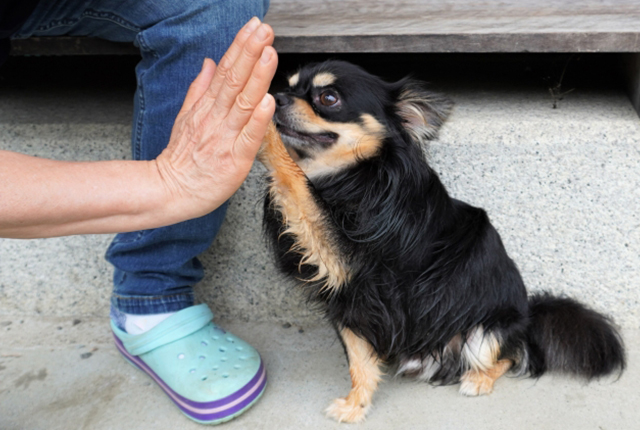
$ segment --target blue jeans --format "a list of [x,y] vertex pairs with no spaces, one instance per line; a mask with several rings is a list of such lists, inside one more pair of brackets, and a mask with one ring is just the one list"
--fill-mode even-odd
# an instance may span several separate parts
[[[270,0],[198,0],[192,1],[158,0],[43,0],[20,30],[12,38],[25,38],[35,36],[91,36],[119,42],[133,42],[140,50],[142,59],[136,68],[137,90],[135,94],[132,139],[133,159],[153,159],[167,146],[175,118],[181,106],[189,86],[198,73],[205,57],[219,61],[241,27],[253,16],[264,17]],[[201,218],[163,228],[118,234],[106,252],[106,259],[115,266],[112,306],[123,312],[135,314],[159,313],[176,311],[194,304],[193,285],[203,278],[204,272],[197,256],[209,247],[221,226],[226,210],[226,205]]]

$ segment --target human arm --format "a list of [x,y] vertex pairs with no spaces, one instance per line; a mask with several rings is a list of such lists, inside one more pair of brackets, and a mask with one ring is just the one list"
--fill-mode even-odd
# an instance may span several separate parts
[[226,201],[237,189],[247,176],[275,107],[273,98],[266,94],[277,65],[277,53],[272,49],[273,31],[267,24],[261,24],[255,17],[239,33],[217,68],[212,60],[205,60],[202,70],[191,86],[176,120],[168,147],[157,159],[150,161],[133,161],[65,162],[38,158],[0,150],[0,237],[32,238],[92,233],[113,233],[158,227],[205,215]]

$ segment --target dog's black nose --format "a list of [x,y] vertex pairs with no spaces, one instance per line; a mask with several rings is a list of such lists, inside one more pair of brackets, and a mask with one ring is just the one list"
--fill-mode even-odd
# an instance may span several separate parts
[[286,106],[292,103],[293,101],[291,97],[283,93],[277,93],[275,96],[276,108],[281,108]]

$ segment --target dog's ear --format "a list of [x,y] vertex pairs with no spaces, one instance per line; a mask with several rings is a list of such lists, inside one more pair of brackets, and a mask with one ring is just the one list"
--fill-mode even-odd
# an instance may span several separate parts
[[453,107],[453,102],[444,96],[427,90],[422,82],[409,79],[404,79],[398,83],[398,93],[396,105],[398,114],[402,118],[404,126],[414,140],[418,141],[429,140],[436,137],[440,128],[448,116]]

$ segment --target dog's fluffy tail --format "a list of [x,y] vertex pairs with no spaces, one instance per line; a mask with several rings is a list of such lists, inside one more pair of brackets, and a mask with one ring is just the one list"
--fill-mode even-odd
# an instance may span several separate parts
[[617,372],[622,372],[626,366],[623,342],[620,335],[610,319],[571,299],[554,297],[547,293],[532,295],[529,300],[530,314],[530,322],[527,335],[528,339],[528,368],[530,375],[536,377],[547,371],[567,373],[591,379]]

